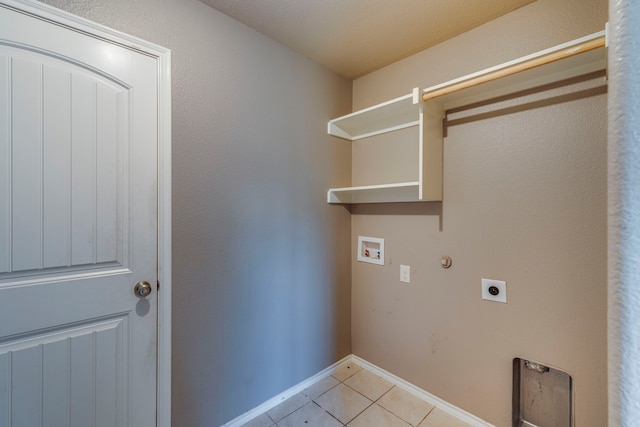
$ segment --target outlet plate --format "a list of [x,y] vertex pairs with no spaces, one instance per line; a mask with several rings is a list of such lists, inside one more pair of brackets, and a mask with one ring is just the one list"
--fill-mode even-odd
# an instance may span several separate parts
[[[498,280],[491,279],[487,279],[481,278],[482,292],[482,299],[496,302],[507,303],[507,297],[506,282]],[[495,288],[497,288],[498,292],[495,292]],[[492,294],[491,289],[493,292]]]
[[410,278],[410,266],[406,265],[400,265],[400,281],[404,283],[411,283]]

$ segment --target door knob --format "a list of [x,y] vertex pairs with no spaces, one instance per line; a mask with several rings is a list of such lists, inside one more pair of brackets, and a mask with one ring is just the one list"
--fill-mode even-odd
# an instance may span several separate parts
[[152,289],[150,284],[146,281],[139,281],[135,286],[134,290],[134,294],[139,297],[144,298],[146,297],[151,293]]

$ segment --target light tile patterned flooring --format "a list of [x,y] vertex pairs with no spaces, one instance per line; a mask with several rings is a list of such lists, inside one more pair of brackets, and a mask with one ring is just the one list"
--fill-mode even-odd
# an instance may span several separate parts
[[409,427],[469,427],[469,425],[426,402],[353,362],[342,367],[332,374],[244,425],[243,427]]

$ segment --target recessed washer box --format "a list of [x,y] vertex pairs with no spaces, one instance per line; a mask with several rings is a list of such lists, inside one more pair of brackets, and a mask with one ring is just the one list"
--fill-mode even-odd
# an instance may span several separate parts
[[360,236],[358,238],[358,248],[357,257],[358,261],[381,265],[384,265],[384,239],[380,238]]

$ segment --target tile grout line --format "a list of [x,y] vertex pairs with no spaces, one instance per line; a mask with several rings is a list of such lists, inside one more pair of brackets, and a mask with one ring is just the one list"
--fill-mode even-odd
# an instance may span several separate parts
[[[365,408],[352,419],[348,422],[352,422],[368,409],[374,405],[393,389],[397,387],[396,385],[391,383],[391,387],[380,396],[377,399],[373,400],[363,394],[359,391],[347,384],[346,385],[346,381],[350,379],[356,375],[364,370],[368,372],[373,373],[376,377],[388,382],[388,381],[363,367],[340,383],[343,384],[349,388],[372,402],[372,403]],[[413,427],[416,427],[406,420],[385,407],[379,404],[378,405],[381,409],[385,411],[404,422]],[[425,416],[420,422],[424,421]],[[343,425],[347,426],[348,423]]]
[[[431,404],[427,402],[423,399],[417,398],[421,400],[420,401],[428,403],[432,406],[424,417],[423,417],[414,425],[409,421],[379,403],[380,407],[408,424],[413,427],[417,427],[424,422],[429,415],[435,410],[436,406]],[[390,393],[394,388],[398,388],[399,390],[403,389],[394,384],[393,386],[376,401],[376,404],[380,400],[386,395]],[[418,396],[413,396],[416,397]]]
[[[370,406],[370,405],[366,407],[363,411],[359,413],[346,423],[344,423],[338,419],[332,414],[318,403],[315,400],[332,390],[341,384],[347,387],[362,396],[362,394],[353,389],[346,384],[345,383],[348,379],[354,376],[358,372],[364,368],[360,367],[362,368],[349,376],[341,380],[332,374],[330,376],[337,380],[338,384],[335,385],[324,392],[313,400],[322,410],[330,416],[338,421],[343,427],[347,427],[348,423],[352,421],[356,418]],[[349,369],[348,364],[346,369]]]
[[[339,384],[342,384],[355,392],[371,402],[371,404],[367,405],[365,408],[346,423],[342,423],[339,419],[338,421],[344,426],[347,427],[349,423],[353,421],[371,406],[375,403],[375,402],[365,396],[361,393],[349,386],[346,381],[351,378],[364,369],[363,367],[359,367],[361,368],[355,372],[348,377],[341,381]],[[332,389],[338,386],[339,385],[335,385]],[[329,412],[322,408],[324,410],[331,415]]]
[[[395,417],[413,427],[419,426],[431,413],[436,408],[432,404],[432,408],[427,413],[415,426],[409,421],[378,403],[383,397],[391,392],[397,385],[391,383],[391,387],[375,400],[371,399],[345,382],[350,379],[362,371],[367,369],[361,366],[361,369],[350,376],[339,382],[339,384],[343,384],[355,392],[373,402],[365,408],[348,422],[350,423],[375,404],[377,404],[381,409]],[[385,379],[377,375],[375,376],[385,381]],[[336,387],[337,385],[326,391],[327,392]],[[348,423],[342,425],[347,427]],[[324,411],[331,415],[328,411]]]
[[365,396],[361,393],[348,385],[347,383],[345,382],[356,375],[364,369],[365,368],[359,365],[357,365],[361,368],[355,372],[351,375],[340,382],[347,387],[371,402],[371,404],[367,405],[362,411],[357,414],[350,420],[346,423],[343,423],[343,426],[348,427],[348,424],[353,421],[363,413],[375,403],[375,401],[373,401],[366,396]]
[[[346,424],[343,423],[330,413],[323,408],[317,403],[314,401],[313,403],[315,404],[323,411],[338,422],[340,424],[344,427],[346,427]],[[335,386],[331,388],[333,389]]]
[[436,406],[431,405],[433,406],[428,412],[417,425],[418,426],[423,423],[436,408]]
[[[372,407],[375,404],[393,389],[397,386],[395,384],[391,384],[391,387],[380,396],[377,399],[373,400],[363,394],[359,391],[345,383],[359,373],[363,371],[372,372],[367,370],[363,366],[357,365],[361,368],[348,377],[338,383],[344,385],[358,394],[371,402],[368,406],[365,407],[362,411],[357,414],[350,420],[346,423],[341,423],[346,427],[368,409]],[[405,422],[410,425],[412,425],[402,418],[384,407],[380,405],[377,405],[387,412],[388,412],[397,418]],[[376,377],[381,379],[385,381],[382,377],[376,375]],[[336,387],[337,385],[326,391],[327,392]],[[333,415],[332,414],[325,410],[329,415]]]

